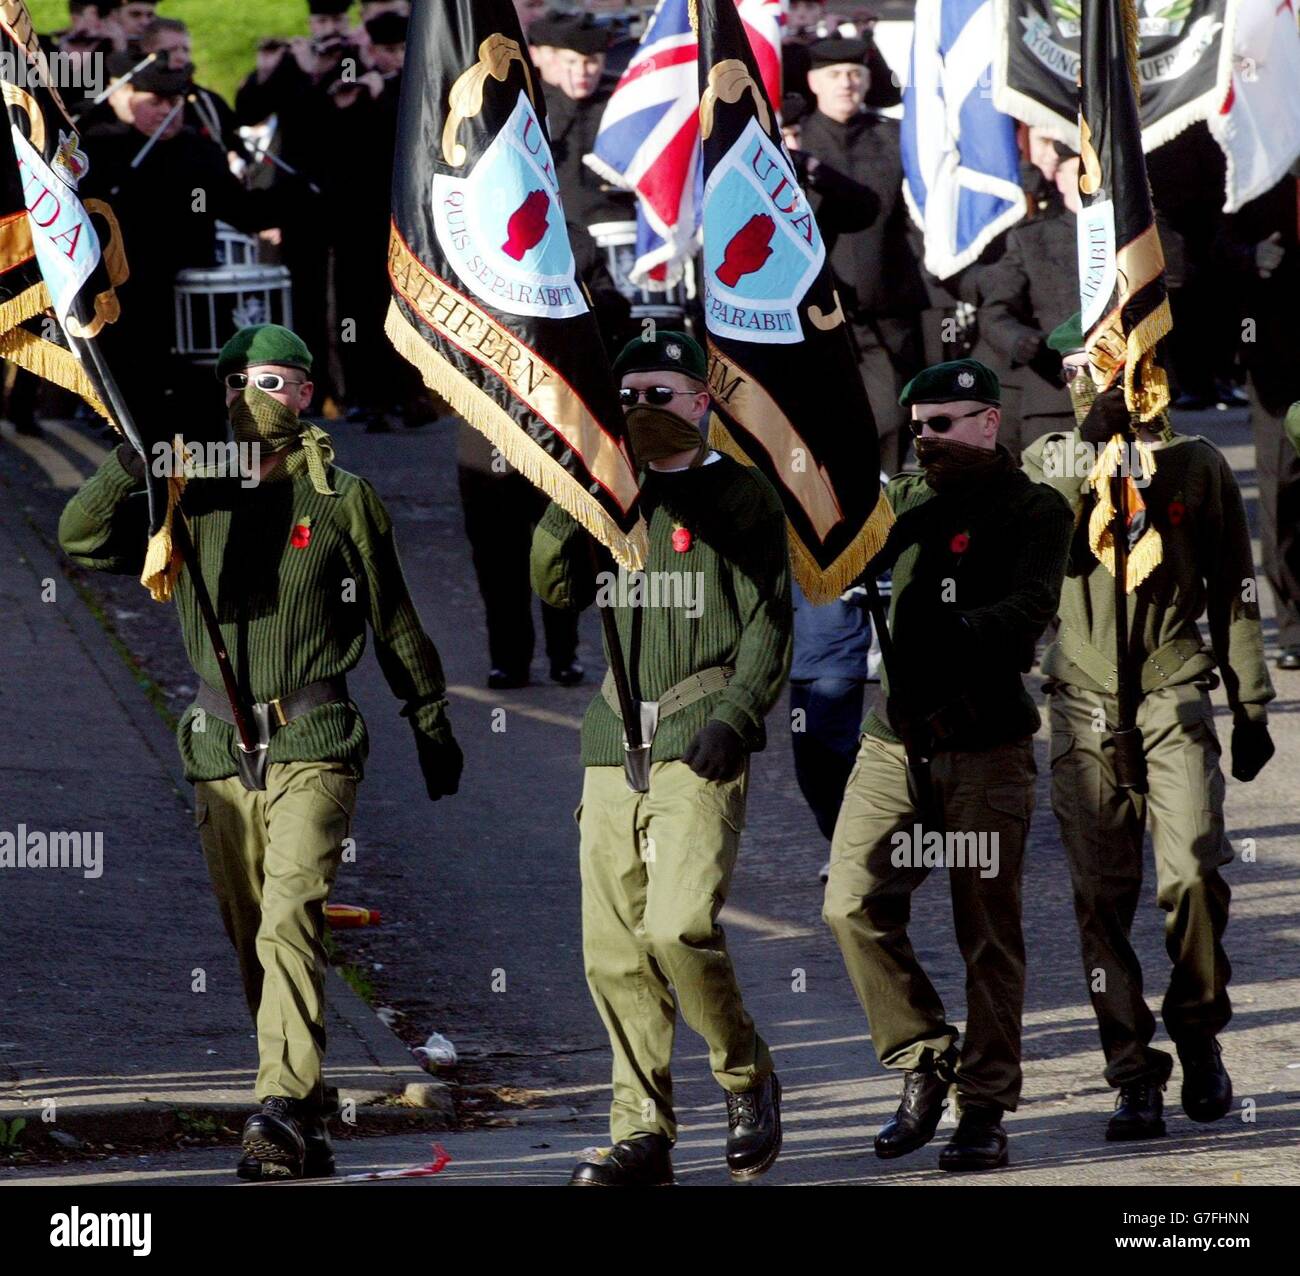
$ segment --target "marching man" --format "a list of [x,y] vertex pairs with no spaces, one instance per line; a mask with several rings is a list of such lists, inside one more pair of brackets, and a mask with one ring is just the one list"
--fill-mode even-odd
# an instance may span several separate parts
[[[346,676],[362,657],[369,625],[380,664],[412,727],[429,798],[456,793],[463,759],[450,728],[441,660],[415,612],[399,562],[390,517],[369,483],[333,465],[330,437],[299,417],[312,398],[311,353],[296,334],[274,324],[241,329],[223,348],[217,364],[236,441],[261,458],[256,484],[234,475],[192,479],[181,504],[243,696],[266,739],[261,789],[245,787],[232,712],[188,571],[178,575],[174,594],[186,650],[201,685],[196,702],[180,719],[178,741],[188,779],[195,783],[195,820],[225,928],[235,948],[258,1039],[257,1097],[262,1106],[246,1123],[238,1175],[246,1179],[330,1175],[335,1164],[325,1120],[334,1108],[334,1092],[324,1084],[324,910],[348,834],[368,744],[365,722],[349,697]],[[60,518],[60,542],[74,563],[100,571],[140,573],[147,533],[143,458],[124,442],[73,497]]]
[[[574,1186],[654,1185],[672,1183],[670,1151],[677,1132],[670,1067],[677,1008],[708,1045],[713,1075],[725,1093],[728,1115],[727,1166],[735,1179],[753,1178],[771,1167],[781,1148],[780,1089],[768,1048],[747,1012],[717,916],[726,898],[745,818],[749,755],[765,745],[764,716],[777,699],[790,665],[792,630],[787,534],[780,500],[765,478],[708,448],[706,362],[703,349],[684,333],[660,331],[653,340],[633,340],[615,360],[633,451],[643,467],[642,503],[649,529],[648,576],[661,581],[690,574],[699,587],[694,607],[637,605],[621,589],[612,601],[634,696],[653,719],[648,792],[632,792],[624,771],[624,730],[610,677],[587,711],[582,732],[583,794],[579,812],[584,954],[589,987],[614,1051],[611,1149],[574,1169]],[[554,504],[534,532],[533,587],[551,606],[583,608],[599,597],[586,532]]]
[[[1021,864],[1034,801],[1035,764],[1031,740],[1041,720],[1021,678],[1033,665],[1036,641],[1052,618],[1065,566],[1072,519],[1063,500],[1027,479],[998,442],[1000,387],[995,373],[975,360],[935,364],[912,379],[902,392],[923,473],[898,475],[886,488],[897,519],[885,547],[865,571],[872,576],[893,565],[890,631],[895,659],[885,673],[886,713],[869,713],[835,830],[823,915],[838,941],[882,1065],[905,1071],[901,1105],[874,1139],[878,1157],[908,1155],[933,1139],[949,1089],[955,1081],[961,1120],[938,1162],[944,1170],[983,1170],[1008,1163],[1002,1114],[1016,1108],[1021,1086],[1020,1043],[1025,971],[1021,918]],[[935,862],[925,843],[937,838],[996,849],[987,862],[948,862],[956,935],[966,967],[968,1021],[963,1046],[906,933],[912,895]]]
[[[1050,699],[1052,798],[1071,868],[1085,974],[1100,1030],[1107,1082],[1119,1092],[1105,1135],[1110,1140],[1148,1139],[1165,1133],[1162,1093],[1174,1066],[1170,1054],[1151,1046],[1156,1024],[1144,998],[1142,970],[1128,938],[1141,888],[1143,831],[1149,820],[1171,972],[1161,1014],[1182,1064],[1182,1109],[1194,1121],[1216,1121],[1230,1110],[1233,1090],[1216,1039],[1232,1014],[1226,989],[1231,971],[1221,940],[1228,921],[1230,891],[1219,870],[1233,858],[1224,823],[1225,786],[1210,691],[1222,680],[1232,717],[1231,754],[1234,779],[1252,781],[1273,754],[1265,706],[1274,696],[1263,652],[1249,529],[1240,491],[1226,459],[1208,440],[1175,434],[1166,415],[1143,425],[1130,418],[1121,389],[1106,391],[1088,408],[1088,394],[1075,395],[1078,430],[1045,434],[1025,453],[1025,471],[1055,488],[1070,502],[1079,523],[1059,605],[1060,630],[1041,663]],[[1162,561],[1130,593],[1129,643],[1132,680],[1141,683],[1135,724],[1141,730],[1149,792],[1140,793],[1117,786],[1111,737],[1097,725],[1117,721],[1115,580],[1089,548],[1087,525],[1096,500],[1086,459],[1118,433],[1151,449],[1155,471],[1140,491],[1148,527],[1159,533]],[[1073,381],[1090,382],[1078,314],[1051,334]],[[1209,629],[1208,646],[1197,621],[1204,612]]]

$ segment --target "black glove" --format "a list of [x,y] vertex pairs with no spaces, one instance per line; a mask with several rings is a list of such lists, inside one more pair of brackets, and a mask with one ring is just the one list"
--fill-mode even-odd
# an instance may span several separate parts
[[712,781],[725,781],[735,778],[743,767],[746,751],[740,736],[730,727],[721,721],[714,720],[709,722],[697,733],[681,758],[699,777]]
[[145,458],[129,442],[123,441],[116,449],[117,458],[125,470],[135,479],[140,482],[144,481],[146,474]]
[[1097,395],[1080,427],[1080,436],[1083,441],[1098,446],[1105,445],[1116,433],[1128,438],[1131,431],[1131,414],[1126,404],[1122,386],[1113,386]]
[[1266,723],[1241,720],[1234,724],[1231,740],[1232,776],[1239,781],[1250,782],[1255,778],[1276,752]]
[[431,801],[437,801],[442,796],[456,794],[463,765],[463,755],[450,729],[436,734],[428,734],[416,729],[415,736],[418,757],[428,796]]

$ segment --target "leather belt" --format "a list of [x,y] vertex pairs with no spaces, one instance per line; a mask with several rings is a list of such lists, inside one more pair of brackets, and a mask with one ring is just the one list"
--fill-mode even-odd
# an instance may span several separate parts
[[[346,676],[339,675],[310,683],[287,695],[264,702],[257,702],[251,705],[255,721],[264,718],[274,729],[286,726],[294,720],[323,705],[336,702],[345,702],[349,699]],[[234,722],[230,704],[224,692],[216,691],[202,681],[194,704],[206,713],[232,726]]]
[[[653,703],[658,705],[657,718],[661,720],[695,703],[709,695],[726,688],[734,674],[734,667],[715,666],[689,676],[671,687],[656,702],[642,701],[642,705]],[[601,689],[602,695],[613,711],[621,719],[621,711],[612,675],[607,671]]]

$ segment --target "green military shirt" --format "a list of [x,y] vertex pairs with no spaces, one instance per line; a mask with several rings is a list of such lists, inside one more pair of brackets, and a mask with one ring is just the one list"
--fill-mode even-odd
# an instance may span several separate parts
[[1055,612],[1067,556],[1072,520],[1067,503],[1017,470],[1005,449],[999,449],[1005,460],[1003,467],[957,491],[934,492],[922,474],[904,473],[891,480],[886,491],[897,520],[883,552],[867,570],[873,574],[894,555],[890,620],[895,667],[881,679],[890,706],[884,717],[873,709],[862,726],[865,733],[894,742],[899,738],[889,718],[902,714],[919,726],[937,713],[960,729],[935,747],[967,750],[988,749],[1035,734],[1040,716],[1020,676],[1032,668],[1036,642]]
[[[1263,722],[1274,692],[1265,664],[1249,529],[1239,488],[1225,458],[1207,439],[1176,435],[1170,442],[1154,445],[1155,473],[1141,490],[1147,517],[1162,539],[1162,561],[1131,596],[1130,627],[1131,649],[1143,692],[1192,681],[1218,666],[1232,710],[1241,717]],[[1043,674],[1094,692],[1114,693],[1116,652],[1114,579],[1087,546],[1087,524],[1094,497],[1087,487],[1088,455],[1075,431],[1045,434],[1025,451],[1022,462],[1029,476],[1058,490],[1070,503],[1078,522],[1059,608],[1061,629],[1042,661]],[[1211,644],[1207,650],[1197,621],[1205,615]]]
[[[402,573],[389,516],[369,482],[331,466],[326,475],[338,495],[317,493],[308,475],[244,487],[238,478],[192,479],[183,498],[200,564],[238,680],[251,700],[262,702],[285,696],[314,681],[345,674],[361,660],[369,624],[384,675],[417,729],[436,736],[446,729],[445,680],[436,648],[422,627]],[[60,543],[74,562],[93,569],[138,574],[143,566],[148,518],[142,485],[113,454],[70,500],[60,520]],[[318,707],[276,731],[269,746],[269,763],[334,760],[351,764],[361,774],[369,743],[363,719],[351,704],[338,702]],[[237,774],[235,728],[190,706],[179,723],[177,736],[188,779],[217,780]],[[173,593],[188,657],[198,676],[218,692],[223,684],[188,573],[181,572]]]
[[[641,495],[649,531],[649,556],[640,596],[648,605],[638,605],[627,574],[597,582],[591,566],[588,534],[566,513],[553,503],[535,530],[531,562],[534,588],[545,602],[561,608],[585,607],[598,598],[612,602],[634,696],[653,701],[690,675],[718,665],[735,668],[728,686],[661,720],[651,753],[653,763],[679,759],[699,729],[714,718],[735,729],[751,752],[765,746],[764,717],[775,701],[788,673],[792,649],[791,583],[785,519],[778,494],[760,473],[724,455],[695,469],[666,473],[646,470]],[[583,723],[581,757],[584,766],[623,766],[622,723],[600,693],[589,706]]]

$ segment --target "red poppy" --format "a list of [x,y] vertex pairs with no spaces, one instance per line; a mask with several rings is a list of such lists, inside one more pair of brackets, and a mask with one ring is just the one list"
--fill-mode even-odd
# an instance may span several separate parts
[[311,528],[309,522],[301,522],[294,527],[291,534],[291,543],[294,548],[303,549],[308,547],[311,537]]
[[953,536],[950,542],[950,549],[952,553],[960,555],[965,552],[968,547],[970,541],[970,537],[968,533],[963,531],[958,533]]
[[1181,501],[1174,501],[1169,504],[1167,512],[1169,521],[1172,526],[1178,526],[1184,519],[1186,512],[1186,507]]
[[672,534],[672,546],[677,553],[685,553],[690,550],[692,543],[692,536],[690,530],[684,527],[676,527]]

